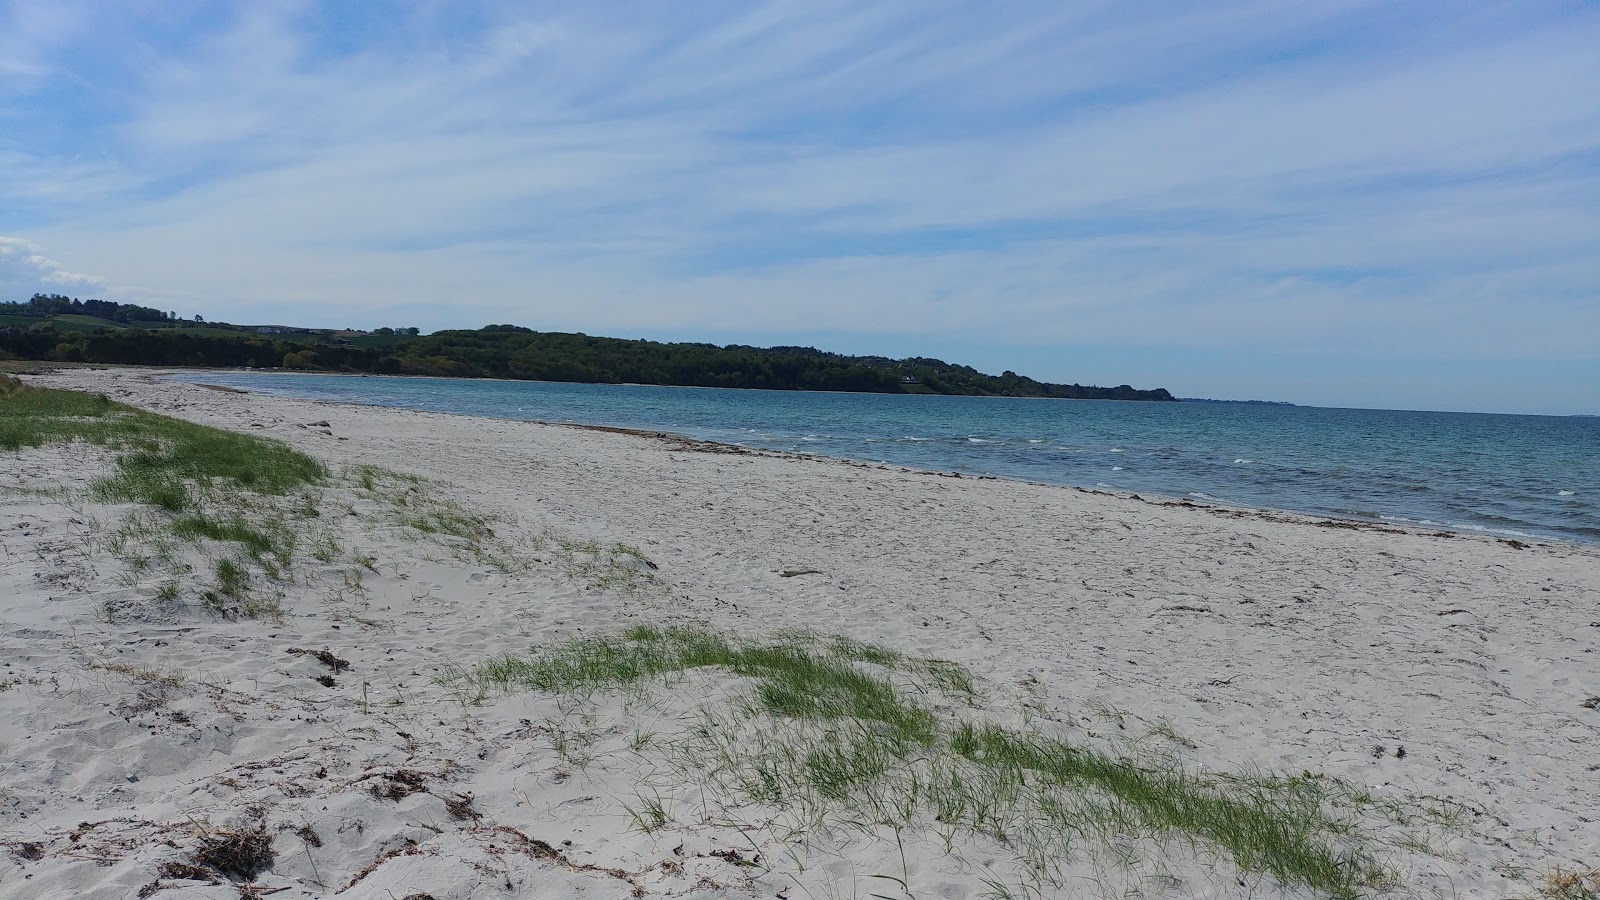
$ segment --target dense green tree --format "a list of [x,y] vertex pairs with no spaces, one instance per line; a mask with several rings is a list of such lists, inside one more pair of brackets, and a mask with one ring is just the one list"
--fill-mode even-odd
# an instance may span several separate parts
[[0,315],[39,317],[46,318],[59,315],[84,315],[119,323],[167,322],[177,318],[174,314],[147,307],[95,299],[81,300],[58,294],[35,294],[25,303],[0,303]]

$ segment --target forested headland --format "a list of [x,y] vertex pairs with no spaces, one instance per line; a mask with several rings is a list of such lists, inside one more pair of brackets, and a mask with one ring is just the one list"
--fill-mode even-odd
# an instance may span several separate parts
[[936,359],[840,355],[807,347],[771,347],[657,342],[538,331],[515,325],[492,325],[476,330],[446,330],[423,335],[417,328],[381,328],[371,331],[236,325],[184,318],[144,306],[37,294],[25,303],[0,303],[0,358],[106,364],[265,369],[581,382],[892,393],[920,393],[1058,398],[1173,401],[1168,390],[1044,383],[1009,371],[997,376]]

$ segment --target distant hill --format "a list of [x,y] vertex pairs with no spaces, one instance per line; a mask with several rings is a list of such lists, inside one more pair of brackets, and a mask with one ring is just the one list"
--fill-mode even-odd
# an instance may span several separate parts
[[603,383],[620,383],[766,389],[1159,401],[1175,401],[1168,390],[1044,383],[1009,371],[997,376],[937,359],[839,355],[809,347],[770,347],[646,341],[533,330],[512,324],[422,334],[416,329],[336,330],[277,325],[241,325],[180,319],[173,313],[106,301],[82,301],[57,295],[35,295],[29,302],[0,304],[0,358],[172,366],[278,368],[298,370]]

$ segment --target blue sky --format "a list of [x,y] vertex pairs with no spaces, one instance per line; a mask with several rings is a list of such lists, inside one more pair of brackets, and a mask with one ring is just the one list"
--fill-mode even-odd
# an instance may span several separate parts
[[438,328],[505,322],[626,337],[815,345],[851,353],[922,354],[1058,381],[1167,387],[1184,396],[1260,397],[1316,404],[1535,412],[1600,412],[1600,4],[1590,3],[960,3],[361,3],[19,2],[0,5],[0,297],[19,300],[38,290],[138,302],[229,321]]

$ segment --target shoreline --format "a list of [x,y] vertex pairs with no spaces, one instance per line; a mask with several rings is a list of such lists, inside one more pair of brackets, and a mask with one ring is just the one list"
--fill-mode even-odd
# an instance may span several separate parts
[[[678,433],[615,426],[526,419],[502,419],[453,413],[432,413],[474,419],[521,422],[547,427],[566,428],[627,435],[663,442],[678,450],[739,455],[746,454],[819,461],[902,472],[915,475],[984,481],[1004,481],[1052,490],[1066,490],[1163,507],[1185,507],[1233,518],[1254,518],[1269,522],[1460,540],[1494,541],[1520,550],[1543,545],[1591,546],[1582,542],[1520,534],[1525,540],[1464,529],[1438,530],[1423,526],[1409,526],[1282,509],[1229,504],[1218,501],[1198,502],[1185,497],[1148,492],[1149,496],[1139,493],[997,475],[972,475],[949,470],[923,469],[900,464],[750,446],[698,438]],[[331,406],[365,407],[369,404],[316,400]],[[373,404],[376,408],[393,409],[402,408]]]
[[[460,417],[629,434],[668,441],[728,448],[714,452],[750,452],[805,459],[809,458],[866,466],[884,466],[913,473],[979,480],[996,480],[1117,497],[1162,506],[1176,505],[1216,510],[1219,515],[1247,516],[1333,528],[1352,528],[1381,532],[1426,535],[1440,538],[1497,541],[1519,549],[1546,543],[1593,547],[1599,543],[1507,530],[1496,533],[1493,529],[1435,524],[1402,523],[1283,508],[1230,503],[1213,499],[1196,501],[1189,497],[1152,491],[1140,492],[1061,482],[1051,482],[1005,475],[973,474],[950,470],[924,469],[899,463],[729,443],[676,432],[590,423],[535,419],[505,418],[423,410],[377,403],[285,397],[274,394],[261,394],[257,396],[296,399],[339,407],[397,409]],[[183,374],[192,371],[225,375],[242,373],[231,369],[187,369],[151,368],[152,374],[196,386],[204,383],[183,381]],[[438,376],[384,376],[355,373],[303,373],[355,378],[394,377],[432,379]],[[518,379],[466,379],[517,384]],[[645,387],[695,387],[691,386],[626,385]],[[708,390],[756,390],[761,389],[702,388]],[[232,390],[253,394],[250,390],[228,386]],[[525,382],[547,384],[571,384],[567,382]],[[1082,401],[1087,402],[1141,402],[1145,401]],[[1059,399],[1055,398],[997,398],[1002,399]],[[1496,413],[1476,413],[1480,415],[1504,415]],[[302,374],[286,372],[269,374]]]
[[[676,707],[603,700],[591,708],[532,692],[464,700],[448,676],[535,646],[653,624],[759,637],[802,629],[966,667],[983,690],[977,706],[938,709],[1205,773],[1253,773],[1347,784],[1375,798],[1360,826],[1375,829],[1402,895],[1539,896],[1547,875],[1600,868],[1600,798],[1592,791],[1600,705],[1600,548],[1550,541],[1520,548],[1490,537],[1475,541],[1013,480],[966,477],[628,432],[239,393],[159,378],[149,371],[71,369],[29,382],[93,392],[164,415],[282,441],[324,462],[333,474],[303,540],[333,528],[346,548],[336,562],[310,562],[282,594],[278,618],[217,617],[200,605],[167,608],[105,548],[125,510],[51,493],[85,483],[96,454],[69,447],[22,452],[0,476],[0,649],[0,715],[18,727],[0,737],[0,842],[18,858],[0,871],[0,895],[122,898],[158,882],[151,895],[234,896],[158,872],[198,838],[259,808],[277,856],[257,882],[280,897],[468,897],[484,873],[486,896],[772,898],[880,893],[890,872],[917,895],[976,900],[1014,882],[1004,845],[957,836],[954,856],[928,822],[901,833],[811,835],[802,851],[748,809],[737,819],[703,814],[700,798],[668,778],[640,786],[639,735],[676,727]],[[346,473],[370,465],[424,478],[448,508],[494,516],[493,536],[532,548],[528,568],[451,557],[450,545],[402,537]],[[1302,899],[1307,892],[1236,872],[1224,858],[1176,842],[1131,869],[1102,870],[1093,854],[1067,863],[1084,892]],[[658,702],[720,696],[728,685],[696,675]],[[629,815],[653,796],[666,805],[662,824],[640,828]],[[1387,821],[1381,809],[1408,810],[1405,825]]]

